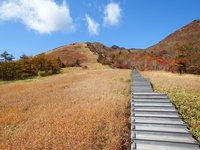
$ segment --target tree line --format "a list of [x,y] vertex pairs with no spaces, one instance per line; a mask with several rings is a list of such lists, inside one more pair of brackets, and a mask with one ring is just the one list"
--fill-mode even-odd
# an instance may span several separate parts
[[29,57],[24,54],[22,56],[21,55],[19,60],[13,60],[15,59],[13,55],[8,53],[7,51],[6,51],[1,54],[0,55],[0,80],[9,80],[24,79],[36,76],[43,76],[60,73],[61,67],[64,67],[63,64],[59,58],[48,59],[46,58],[44,53],[33,57]]

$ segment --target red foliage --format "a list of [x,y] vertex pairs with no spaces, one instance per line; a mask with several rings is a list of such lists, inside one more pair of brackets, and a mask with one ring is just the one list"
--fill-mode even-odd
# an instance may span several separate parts
[[185,58],[178,60],[177,63],[187,63],[187,59]]
[[146,67],[144,70],[146,71],[151,70],[153,69],[150,67]]
[[169,65],[172,65],[176,63],[176,61],[174,60],[169,60]]
[[168,61],[160,59],[158,60],[157,61],[160,66],[161,66],[165,65],[167,62]]

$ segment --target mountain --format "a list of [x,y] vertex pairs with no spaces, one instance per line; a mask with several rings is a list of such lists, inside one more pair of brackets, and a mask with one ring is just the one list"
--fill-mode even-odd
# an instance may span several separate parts
[[[200,74],[200,20],[195,20],[190,23],[182,28],[171,34],[157,44],[148,48],[144,49],[115,49],[110,50],[104,49],[104,62],[108,62],[115,67],[124,68],[136,68],[140,70],[163,70],[176,72],[183,73],[187,73]],[[96,44],[92,44],[94,48]]]
[[200,74],[200,20],[195,20],[182,28],[171,34],[157,44],[145,49],[133,49],[135,48],[128,49],[122,48],[118,46],[114,45],[112,47],[108,47],[102,44],[97,42],[93,43],[88,42],[86,43],[76,43],[69,45],[60,47],[50,51],[46,53],[46,58],[52,58],[59,57],[63,63],[67,66],[77,66],[77,64],[92,63],[98,62],[103,64],[108,65],[119,68],[136,68],[140,70],[164,70],[183,73],[189,73]]
[[161,52],[162,62],[163,68],[168,69],[173,71],[175,69],[182,67],[182,71],[190,73],[200,73],[200,20],[194,20],[194,21],[185,26],[173,33],[168,36],[157,44],[146,49],[145,49],[148,53],[148,54]]

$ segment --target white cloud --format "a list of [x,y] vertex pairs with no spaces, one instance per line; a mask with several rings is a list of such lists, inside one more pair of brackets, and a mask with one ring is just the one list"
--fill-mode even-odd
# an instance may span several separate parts
[[74,27],[73,21],[70,15],[70,11],[64,0],[62,5],[58,5],[54,0],[4,0],[0,5],[0,21],[11,21],[15,20],[20,21],[27,26],[27,27],[40,33],[50,33],[54,31],[71,32],[75,30],[75,25]]
[[108,4],[107,4],[104,11],[104,16],[105,14],[104,19],[104,24],[107,26],[111,26],[118,25],[120,21],[121,15],[121,9],[118,3],[112,2]]
[[88,30],[90,34],[94,35],[98,35],[99,33],[99,27],[100,25],[87,15],[86,14],[86,19],[88,26]]

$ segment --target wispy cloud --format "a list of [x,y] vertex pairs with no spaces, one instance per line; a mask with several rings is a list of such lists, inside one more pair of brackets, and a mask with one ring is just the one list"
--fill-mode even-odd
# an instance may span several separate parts
[[58,5],[54,0],[4,0],[0,5],[0,21],[11,21],[16,20],[21,22],[27,26],[27,27],[40,33],[50,33],[54,31],[71,32],[75,30],[75,26],[74,26],[72,18],[70,15],[70,11],[66,3],[66,1],[63,1],[62,5]]
[[99,33],[99,25],[100,27],[99,23],[95,22],[90,16],[86,15],[86,19],[88,26],[88,32],[93,35],[98,35]]
[[112,2],[108,4],[107,4],[104,11],[104,16],[105,14],[104,19],[104,25],[109,26],[114,26],[119,24],[120,23],[121,13],[121,9],[118,3]]

